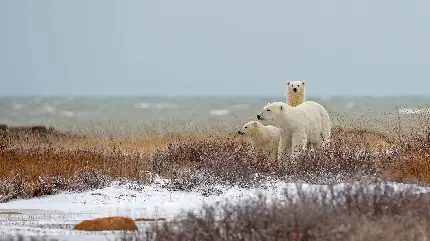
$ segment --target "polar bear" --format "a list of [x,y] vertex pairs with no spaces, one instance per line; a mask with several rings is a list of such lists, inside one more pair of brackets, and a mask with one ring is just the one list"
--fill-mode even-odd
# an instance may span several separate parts
[[258,121],[250,121],[245,123],[242,128],[237,132],[242,135],[248,139],[256,152],[263,155],[268,158],[272,161],[277,161],[277,156],[278,148],[280,137],[280,132],[278,128],[271,125],[264,126],[263,124]]
[[292,107],[285,103],[281,102],[276,102],[270,103],[264,107],[262,111],[257,115],[257,119],[264,125],[272,125],[280,129],[280,141],[278,147],[278,159],[282,157],[285,154],[290,155],[294,158],[303,150],[308,146],[315,148],[319,148],[324,146],[329,142],[331,134],[331,122],[327,111],[323,106],[313,101],[307,101],[295,107]]
[[304,102],[305,100],[305,81],[287,81],[287,99],[286,103],[290,106],[294,107]]

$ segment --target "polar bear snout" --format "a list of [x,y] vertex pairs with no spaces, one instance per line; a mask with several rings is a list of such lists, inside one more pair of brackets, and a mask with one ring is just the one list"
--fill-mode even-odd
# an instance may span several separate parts
[[297,88],[293,88],[293,91],[296,92],[297,92],[298,89]]
[[261,114],[257,114],[257,120],[261,120],[259,121],[265,120],[264,115],[263,117],[263,113],[259,113]]
[[239,129],[238,134],[243,135],[244,135],[244,132],[241,132]]

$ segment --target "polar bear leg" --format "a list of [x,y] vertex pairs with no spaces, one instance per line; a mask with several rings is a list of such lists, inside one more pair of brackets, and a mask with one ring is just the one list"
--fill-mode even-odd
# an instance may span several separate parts
[[328,135],[326,134],[328,133],[324,134],[322,132],[321,137],[321,142],[319,146],[321,148],[326,148],[330,142],[330,136]]
[[318,149],[318,145],[314,144],[316,143],[308,142],[307,147],[307,149],[317,150]]
[[285,137],[281,137],[279,142],[278,149],[278,160],[282,160],[285,156],[286,155],[290,155],[292,151],[291,138]]
[[327,111],[321,106],[320,110],[321,118],[321,142],[320,147],[325,147],[329,144],[331,136],[331,124],[329,115]]
[[277,152],[278,148],[276,148],[271,151],[273,152],[271,152],[269,157],[270,159],[269,165],[274,165],[272,164],[276,163],[278,154]]
[[293,158],[297,157],[299,153],[305,150],[308,143],[308,139],[306,133],[302,132],[297,132],[292,134],[292,149],[293,147],[292,156]]

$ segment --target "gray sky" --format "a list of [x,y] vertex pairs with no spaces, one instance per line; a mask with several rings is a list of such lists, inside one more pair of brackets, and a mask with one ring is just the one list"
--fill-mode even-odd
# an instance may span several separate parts
[[221,0],[213,1],[191,0],[130,0],[124,1],[102,0],[71,0],[67,1],[43,0],[0,0],[0,95],[223,95],[285,95],[285,81],[305,79],[308,83],[307,95],[389,95],[430,94],[430,0],[365,0],[355,1],[335,0],[313,1],[271,0]]

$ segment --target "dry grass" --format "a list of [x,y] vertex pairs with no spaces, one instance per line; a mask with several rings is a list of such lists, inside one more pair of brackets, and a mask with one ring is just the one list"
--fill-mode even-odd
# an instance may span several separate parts
[[299,180],[316,183],[355,180],[372,177],[399,180],[430,182],[429,133],[424,124],[420,135],[415,135],[399,140],[395,132],[390,135],[367,130],[338,127],[333,127],[333,139],[328,149],[304,153],[296,164],[286,160],[270,167],[265,160],[255,154],[249,144],[233,132],[227,132],[221,128],[210,128],[161,133],[155,129],[148,128],[142,139],[130,136],[122,138],[110,135],[97,135],[87,136],[80,134],[51,132],[44,135],[25,134],[13,135],[1,134],[0,141],[0,203],[15,198],[30,198],[36,196],[52,194],[60,190],[82,190],[102,187],[114,180],[130,180],[148,183],[152,181],[153,173],[162,177],[171,179],[170,188],[189,190],[196,188],[203,188],[205,193],[209,194],[218,191],[212,188],[213,184],[234,185],[245,187],[259,184],[269,176],[277,179]]
[[316,240],[325,241],[350,240],[354,241],[379,240],[383,241],[410,240],[428,240],[430,233],[430,199],[423,195],[414,194],[412,189],[401,191],[396,191],[390,186],[382,182],[375,184],[373,188],[366,184],[355,186],[349,184],[341,191],[337,191],[333,188],[321,188],[312,192],[306,192],[298,186],[298,193],[286,190],[280,199],[269,200],[264,196],[260,195],[258,199],[250,199],[237,203],[228,202],[224,204],[213,206],[206,206],[199,212],[188,212],[179,216],[171,222],[154,223],[146,232],[124,235],[118,238],[122,240],[209,240],[213,241],[242,240],[296,240],[309,241]]
[[[125,155],[115,147],[111,148],[107,148],[103,146],[97,147],[88,147],[83,145],[79,148],[63,148],[46,143],[46,139],[38,140],[34,136],[24,139],[13,139],[3,138],[0,147],[0,162],[2,167],[0,170],[0,202],[4,202],[17,197],[30,198],[36,196],[51,194],[59,190],[82,190],[102,187],[113,179],[130,179],[140,181],[148,181],[148,174],[145,173],[147,161],[138,152],[132,152]],[[58,137],[50,137],[51,140]]]
[[404,143],[398,154],[388,162],[387,162],[385,166],[386,174],[395,179],[401,181],[418,181],[425,184],[430,184],[430,132],[424,136],[416,137],[411,139]]
[[373,151],[377,151],[383,149],[388,149],[396,143],[396,137],[374,131],[370,131],[365,129],[360,129],[340,127],[334,127],[332,130],[332,134],[336,141],[341,141],[345,145],[354,148],[360,148],[369,150]]
[[150,182],[155,164],[150,156],[172,145],[199,140],[203,141],[209,139],[214,140],[228,138],[229,133],[204,135],[198,131],[190,133],[167,133],[162,135],[156,132],[144,139],[122,138],[117,138],[110,136],[87,136],[68,133],[61,133],[47,134],[42,136],[36,133],[25,133],[9,135],[3,133],[0,137],[0,162],[2,167],[0,171],[0,203],[16,198],[29,198],[37,196],[53,194],[59,190],[83,190],[103,187],[112,180],[131,180],[146,183]]

